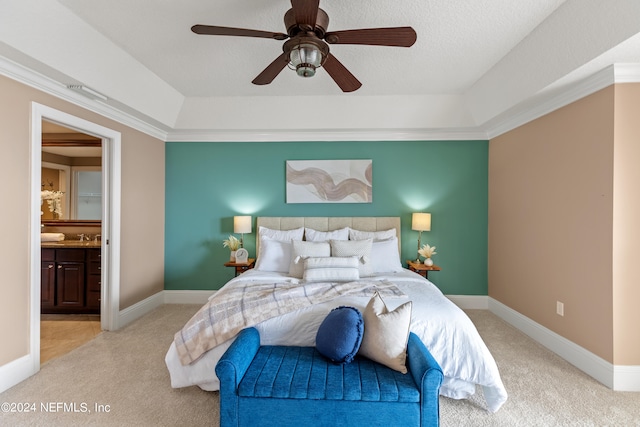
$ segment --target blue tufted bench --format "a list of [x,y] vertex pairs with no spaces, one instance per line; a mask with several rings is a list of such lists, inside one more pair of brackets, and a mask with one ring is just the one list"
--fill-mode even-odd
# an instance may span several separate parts
[[443,376],[441,369],[424,345],[414,333],[410,334],[407,351],[407,374],[402,374],[358,355],[352,363],[342,365],[334,364],[325,358],[313,347],[273,346],[260,346],[259,333],[254,327],[242,331],[217,364],[216,373],[220,381],[220,426],[272,426],[276,427],[308,425],[319,426],[439,426],[439,391]]

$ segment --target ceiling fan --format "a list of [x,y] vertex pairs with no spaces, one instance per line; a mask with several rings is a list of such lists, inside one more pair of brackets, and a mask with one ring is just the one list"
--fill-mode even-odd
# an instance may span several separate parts
[[292,8],[285,13],[284,20],[287,34],[274,32],[237,28],[205,25],[194,25],[191,29],[194,33],[204,35],[219,35],[269,38],[286,41],[283,45],[283,53],[264,69],[252,82],[257,85],[268,85],[290,63],[300,77],[314,77],[317,68],[323,67],[343,92],[351,92],[360,88],[362,84],[330,53],[329,44],[349,44],[409,47],[415,43],[417,36],[412,27],[399,27],[360,29],[327,32],[329,18],[326,12],[319,8],[319,0],[291,0]]

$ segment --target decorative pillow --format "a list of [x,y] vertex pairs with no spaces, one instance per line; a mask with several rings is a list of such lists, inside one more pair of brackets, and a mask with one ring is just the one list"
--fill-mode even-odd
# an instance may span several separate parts
[[363,314],[365,325],[365,333],[360,347],[359,354],[402,373],[407,373],[406,364],[406,350],[409,337],[412,305],[411,301],[401,305],[390,313],[380,295],[376,292],[366,307]]
[[379,240],[386,240],[393,237],[397,237],[396,229],[392,229],[381,231],[362,231],[358,230],[350,229],[349,234],[349,240],[364,240],[368,239]]
[[291,259],[292,243],[262,237],[260,245],[260,253],[255,266],[255,270],[274,272],[288,273]]
[[279,230],[271,229],[261,226],[260,225],[259,230],[258,238],[269,238],[275,240],[289,242],[293,240],[302,240],[304,231],[304,227],[299,228],[290,230]]
[[340,281],[353,281],[359,279],[358,261],[357,257],[313,257],[305,259],[304,268],[303,279],[306,281],[327,281],[331,282]]
[[290,261],[288,271],[290,276],[301,278],[303,277],[304,267],[304,260],[309,257],[329,257],[331,254],[330,244],[326,242],[310,242],[299,240],[301,241],[292,241],[292,248]]
[[331,256],[336,257],[347,257],[354,256],[358,257],[359,262],[358,266],[360,277],[370,276],[372,272],[370,259],[372,242],[371,238],[366,240],[352,241],[330,240],[331,250]]
[[352,362],[360,347],[363,338],[364,330],[364,323],[362,315],[356,308],[342,306],[332,310],[323,321],[318,330],[316,337],[316,349],[323,355],[334,362],[340,364],[344,364]]
[[403,270],[398,249],[398,241],[396,237],[390,239],[379,241],[375,241],[372,243],[371,256],[371,262],[372,274],[376,274],[394,272],[398,272]]
[[322,232],[324,231],[319,231],[309,228],[305,228],[305,239],[308,241],[313,241],[320,242],[332,240],[349,240],[349,230],[350,230],[347,226],[346,228],[330,231]]

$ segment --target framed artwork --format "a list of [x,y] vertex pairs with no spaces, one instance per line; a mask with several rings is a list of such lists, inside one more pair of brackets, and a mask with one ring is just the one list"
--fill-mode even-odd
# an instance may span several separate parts
[[286,203],[372,203],[372,159],[367,160],[298,160],[286,162]]

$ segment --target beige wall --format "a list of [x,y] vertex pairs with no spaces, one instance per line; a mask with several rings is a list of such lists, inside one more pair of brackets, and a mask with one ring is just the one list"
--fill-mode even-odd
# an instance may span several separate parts
[[615,131],[614,154],[615,167],[614,176],[613,276],[614,365],[640,365],[640,311],[637,306],[640,301],[640,268],[638,268],[638,249],[640,238],[640,84],[620,84],[615,86]]
[[[640,275],[633,268],[631,244],[638,241],[640,231],[636,230],[633,240],[628,238],[640,214],[640,195],[637,190],[640,177],[634,164],[640,157],[638,117],[632,118],[639,106],[637,87],[629,94],[627,85],[616,85],[604,89],[490,141],[489,164],[489,295],[493,298],[615,365],[639,365],[640,358],[638,334],[634,330],[640,319],[635,309],[639,296]],[[564,317],[556,314],[556,301],[564,302]]]
[[32,101],[57,109],[122,133],[122,184],[120,310],[126,308],[145,298],[163,290],[164,248],[164,177],[165,158],[164,142],[7,78],[0,76],[0,149],[3,154],[0,158],[0,181],[13,184],[4,188],[3,199],[11,201],[11,209],[3,209],[1,214],[3,229],[0,241],[0,270],[2,274],[0,289],[0,335],[4,339],[0,349],[0,366],[29,353],[29,260],[30,256],[29,237],[30,118]]

